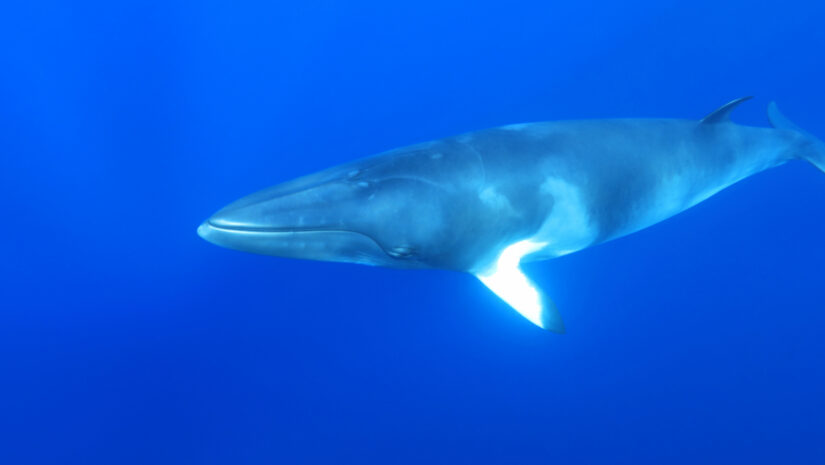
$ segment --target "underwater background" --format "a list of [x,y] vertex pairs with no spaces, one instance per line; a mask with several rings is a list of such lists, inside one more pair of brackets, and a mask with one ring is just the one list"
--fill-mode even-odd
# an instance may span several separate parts
[[198,238],[195,228],[215,210],[248,193],[329,166],[404,145],[503,124],[558,119],[625,117],[700,118],[732,98],[756,95],[732,115],[739,124],[767,125],[765,106],[773,99],[791,120],[820,137],[825,136],[825,5],[811,1],[439,2],[214,2],[210,1],[8,2],[0,8],[0,184],[3,226],[0,272],[0,464],[599,463],[825,463],[825,304],[825,176],[804,162],[793,162],[741,182],[674,218],[628,237],[559,259],[527,265],[526,270],[558,303],[569,331],[563,337],[537,329],[468,275],[441,271],[407,271],[273,258],[221,249]]

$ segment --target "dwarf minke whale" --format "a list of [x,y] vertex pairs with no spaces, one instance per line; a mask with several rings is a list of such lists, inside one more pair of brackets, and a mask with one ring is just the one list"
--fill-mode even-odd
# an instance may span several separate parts
[[732,101],[699,120],[663,119],[602,119],[529,123],[493,128],[396,149],[277,185],[243,198],[218,211],[197,229],[207,241],[232,249],[284,257],[356,263],[399,268],[433,268],[469,272],[531,322],[547,330],[564,333],[564,324],[554,303],[520,270],[521,263],[563,256],[643,229],[685,210],[744,178],[791,160],[807,160],[825,172],[825,144],[784,117],[773,102],[767,107],[771,128],[743,126],[730,122],[729,113],[749,96]]

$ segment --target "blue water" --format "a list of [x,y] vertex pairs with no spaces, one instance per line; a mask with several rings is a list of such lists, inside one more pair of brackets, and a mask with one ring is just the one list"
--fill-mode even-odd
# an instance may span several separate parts
[[699,118],[736,96],[757,95],[733,115],[738,123],[766,125],[765,107],[772,98],[800,126],[825,137],[825,7],[813,1],[718,1],[424,2],[8,2],[0,10],[0,188],[3,222],[0,267],[0,464],[572,463],[576,464],[825,463],[825,305],[825,175],[800,161],[760,174],[651,229],[562,259],[529,265],[526,271],[556,299],[569,329],[564,337],[541,331],[516,314],[470,276],[440,271],[404,271],[256,256],[215,247],[196,236],[196,226],[221,206],[252,191],[328,166],[403,145],[502,124],[541,120],[627,116]]

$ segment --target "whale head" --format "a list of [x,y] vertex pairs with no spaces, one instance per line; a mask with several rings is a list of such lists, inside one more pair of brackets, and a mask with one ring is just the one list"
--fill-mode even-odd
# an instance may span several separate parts
[[[478,180],[477,160],[454,153],[448,156],[431,147],[397,151],[339,166],[268,188],[240,199],[221,209],[200,225],[197,232],[205,240],[224,247],[249,252],[283,257],[364,264],[400,268],[456,268],[457,239],[464,237],[470,224],[461,206],[465,205]],[[455,173],[458,169],[465,176],[450,176],[450,182],[445,182],[445,172]]]

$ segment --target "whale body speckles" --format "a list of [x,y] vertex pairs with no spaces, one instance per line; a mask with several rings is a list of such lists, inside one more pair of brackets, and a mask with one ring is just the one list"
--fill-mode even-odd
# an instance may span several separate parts
[[825,143],[796,127],[773,104],[768,107],[772,128],[740,126],[729,121],[729,114],[744,98],[728,103],[700,120],[650,119],[624,119],[565,121],[518,124],[479,131],[402,148],[332,168],[269,188],[241,199],[218,211],[197,229],[205,240],[233,249],[283,257],[345,262],[400,268],[438,268],[472,273],[501,299],[538,327],[564,333],[564,324],[554,302],[520,270],[520,263],[561,256],[641,230],[695,205],[743,178],[794,159],[808,160],[825,172]]

